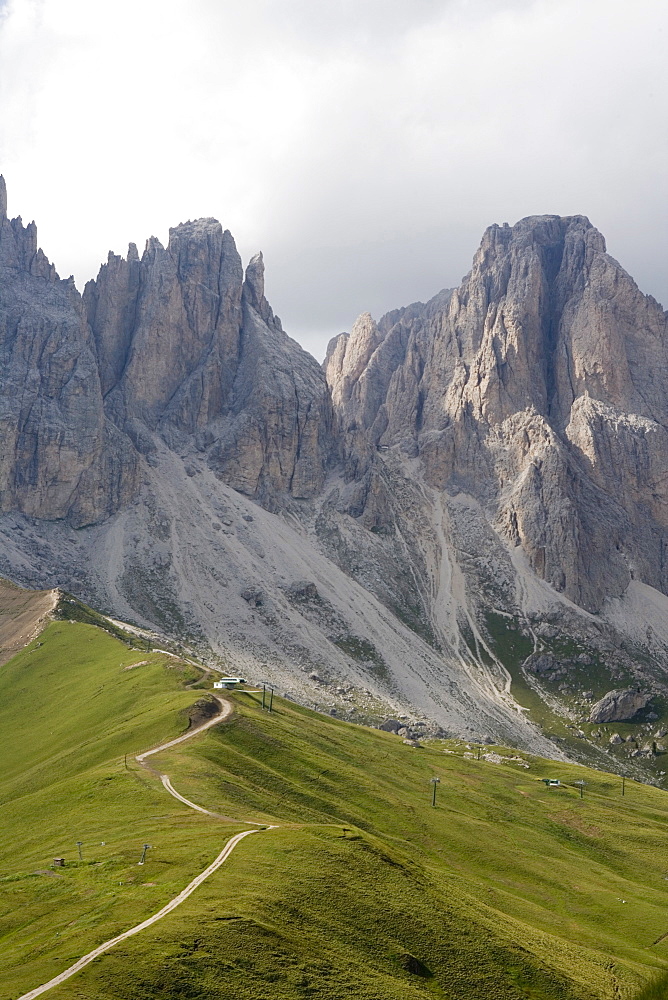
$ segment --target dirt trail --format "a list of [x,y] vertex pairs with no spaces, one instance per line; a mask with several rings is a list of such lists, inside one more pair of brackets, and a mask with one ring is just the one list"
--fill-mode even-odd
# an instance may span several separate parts
[[175,790],[168,775],[146,763],[146,758],[161,752],[185,741],[229,717],[233,710],[233,704],[213,694],[213,696],[220,706],[220,713],[200,725],[190,729],[179,737],[134,757],[139,764],[159,777],[166,791],[176,799],[196,811],[227,822],[242,822],[252,826],[264,827],[266,825],[255,821],[240,819],[213,812],[192,802]]
[[143,765],[147,757],[154,755],[181,743],[189,739],[203,731],[225,720],[233,712],[233,707],[232,703],[214,695],[213,696],[220,706],[220,712],[204,723],[198,726],[190,728],[182,735],[154,748],[137,755],[135,759]]
[[190,883],[179,895],[174,898],[155,914],[134,927],[101,945],[93,951],[84,956],[68,969],[48,982],[21,996],[18,1000],[32,1000],[52,988],[64,982],[102,954],[123,941],[149,927],[172,911],[186,899],[212,874],[223,864],[237,845],[245,836],[260,832],[256,830],[248,830],[237,834],[229,840],[214,862]]
[[59,597],[58,590],[34,591],[25,590],[0,579],[0,665],[4,664],[29,643],[40,631],[45,618],[55,608]]
[[[64,982],[111,948],[151,926],[170,913],[183,902],[211,875],[223,864],[242,839],[261,830],[246,830],[235,835],[226,844],[217,858],[180,893],[170,901],[157,913],[119,935],[109,940],[78,960],[70,967],[49,981],[20,996],[17,1000],[32,1000],[49,990]],[[160,745],[139,755],[135,758],[142,766],[150,768],[145,762],[146,758],[181,743],[229,717],[233,710],[233,704],[215,696],[221,707],[220,713],[198,727],[194,727],[181,736]],[[197,811],[219,819],[228,820],[231,818],[219,816],[181,796],[173,787],[167,774],[160,774],[160,779],[166,791],[176,799]],[[264,829],[276,829],[271,825],[265,826],[258,823]],[[237,820],[231,820],[235,822],[246,822]]]

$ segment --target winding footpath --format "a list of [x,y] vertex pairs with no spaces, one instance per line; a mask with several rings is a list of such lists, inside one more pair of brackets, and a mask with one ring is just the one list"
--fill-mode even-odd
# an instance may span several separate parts
[[[16,1000],[33,1000],[47,991],[64,982],[111,948],[146,929],[170,913],[182,903],[211,875],[225,862],[241,840],[250,835],[260,832],[259,830],[247,830],[237,834],[230,839],[215,860],[157,913],[119,935],[107,941],[80,959],[63,972],[47,982],[20,996]],[[142,766],[147,767],[145,759],[185,741],[228,718],[233,710],[232,703],[216,697],[221,709],[220,713],[201,725],[193,728],[181,736],[139,755],[135,758]],[[173,787],[167,774],[158,774],[166,791],[180,802],[197,811],[218,818],[228,819],[197,805],[179,794]],[[274,829],[276,826],[268,825],[264,829]]]

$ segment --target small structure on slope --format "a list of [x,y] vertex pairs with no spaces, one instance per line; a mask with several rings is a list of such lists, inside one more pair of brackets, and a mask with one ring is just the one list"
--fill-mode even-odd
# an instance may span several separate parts
[[223,677],[214,682],[214,689],[233,689],[238,684],[245,683],[245,679],[238,677]]

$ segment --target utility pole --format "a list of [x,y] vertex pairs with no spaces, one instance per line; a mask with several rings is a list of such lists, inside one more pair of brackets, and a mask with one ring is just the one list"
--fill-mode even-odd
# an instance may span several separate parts
[[275,689],[271,688],[270,693],[269,712],[273,712],[273,698],[274,690]]
[[79,860],[81,861],[82,859],[82,850],[81,850],[83,842],[77,840],[76,844],[78,849]]
[[436,790],[437,786],[440,782],[440,778],[436,777],[430,778],[430,783],[432,786],[432,807],[435,807],[436,803]]
[[625,777],[626,776],[622,775],[622,793],[621,791],[622,796],[625,796]]
[[143,865],[145,861],[146,853],[148,849],[151,849],[151,845],[147,844],[144,844],[140,861],[138,863],[139,865]]
[[584,789],[586,782],[583,780],[579,780],[574,783],[574,784],[580,787],[580,798],[582,799],[584,796]]
[[264,711],[265,707],[265,703],[266,685],[263,684],[262,699],[262,708]]

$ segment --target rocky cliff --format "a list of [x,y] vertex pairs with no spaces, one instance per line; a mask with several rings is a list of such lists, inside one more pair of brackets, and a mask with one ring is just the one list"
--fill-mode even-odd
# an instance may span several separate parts
[[213,219],[202,219],[172,228],[167,249],[152,237],[140,259],[132,244],[125,259],[111,253],[95,281],[88,282],[83,298],[97,349],[106,410],[117,426],[126,431],[140,450],[149,455],[154,448],[152,432],[156,432],[174,448],[190,447],[205,458],[222,479],[241,491],[269,502],[275,493],[309,498],[322,488],[330,447],[331,406],[324,379],[313,359],[285,335],[264,296],[263,260],[260,254],[249,263],[245,277],[232,235]]
[[19,511],[34,518],[67,519],[78,527],[106,518],[132,499],[139,482],[138,456],[131,444],[105,415],[95,346],[79,295],[72,280],[61,280],[38,246],[34,222],[24,227],[20,218],[8,219],[5,181],[0,176],[0,341],[2,352],[2,384],[0,394],[0,511]]
[[369,474],[377,449],[395,448],[408,458],[418,457],[427,483],[448,494],[465,493],[479,501],[495,533],[515,547],[520,545],[535,573],[581,607],[598,612],[607,598],[620,596],[634,577],[666,593],[668,419],[666,314],[654,300],[643,295],[619,264],[607,255],[603,238],[584,217],[547,217],[526,218],[515,226],[491,227],[485,234],[469,275],[458,290],[384,318],[377,326],[368,315],[330,346],[325,368],[342,424],[349,478]]
[[137,495],[145,470],[138,453],[151,460],[156,436],[210,464],[222,480],[270,505],[275,495],[310,497],[322,488],[331,449],[331,402],[319,365],[283,332],[264,297],[262,255],[251,260],[245,276],[232,236],[211,218],[188,223],[171,230],[167,249],[151,238],[141,258],[132,244],[125,259],[111,253],[96,281],[88,282],[82,300],[72,280],[62,281],[37,245],[36,226],[8,219],[5,179],[0,180],[0,325],[3,355],[3,377],[0,397],[3,450],[0,459],[0,510],[14,510],[50,521],[65,518],[78,526],[98,522],[124,507]]

